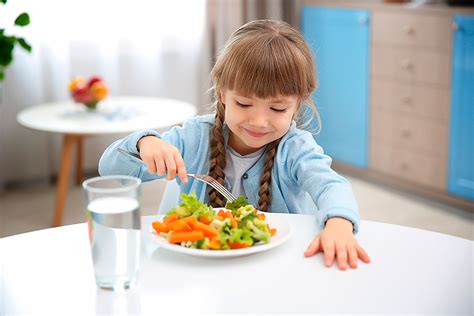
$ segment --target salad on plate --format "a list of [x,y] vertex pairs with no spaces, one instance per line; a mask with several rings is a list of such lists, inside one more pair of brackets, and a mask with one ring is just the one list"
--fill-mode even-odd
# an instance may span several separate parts
[[182,203],[167,212],[162,221],[156,221],[152,222],[152,228],[158,235],[166,239],[169,243],[184,246],[182,247],[207,250],[226,250],[248,248],[257,244],[269,244],[271,238],[276,232],[276,228],[271,228],[265,220],[265,214],[259,211],[249,204],[245,197],[239,196],[234,202],[227,202],[225,208],[215,209],[199,200],[194,192],[190,194],[181,194]]

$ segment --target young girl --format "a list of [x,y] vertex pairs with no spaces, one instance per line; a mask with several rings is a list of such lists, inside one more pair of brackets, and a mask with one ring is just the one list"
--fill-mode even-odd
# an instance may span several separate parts
[[[359,222],[358,208],[350,184],[330,168],[331,160],[316,143],[311,133],[298,128],[295,121],[304,118],[308,121],[318,114],[311,100],[311,94],[316,86],[315,67],[311,52],[300,33],[284,22],[262,20],[248,23],[234,32],[216,62],[211,72],[215,102],[215,114],[195,117],[185,122],[182,127],[175,127],[163,134],[150,130],[140,131],[113,143],[100,158],[99,171],[100,175],[115,174],[133,175],[147,181],[165,177],[168,181],[177,178],[181,191],[187,193],[195,191],[199,198],[215,207],[224,206],[226,200],[213,189],[203,183],[187,177],[185,173],[208,174],[227,187],[236,196],[243,195],[261,211],[300,214],[307,213],[316,214],[322,231],[310,244],[305,253],[308,257],[320,252],[324,253],[326,266],[331,266],[336,258],[339,269],[356,268],[359,258],[368,264],[370,258],[358,244],[354,236],[358,230]],[[146,163],[146,167],[117,152],[118,147],[139,154]],[[309,115],[305,108],[313,109],[313,115]]]

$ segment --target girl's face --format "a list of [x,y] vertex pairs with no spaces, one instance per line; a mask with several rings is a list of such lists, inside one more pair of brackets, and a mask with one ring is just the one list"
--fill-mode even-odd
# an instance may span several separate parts
[[274,98],[264,99],[241,95],[234,91],[230,90],[224,90],[222,94],[222,100],[225,105],[225,120],[231,132],[229,138],[229,145],[240,154],[245,155],[256,151],[271,142],[280,138],[287,133],[295,113],[298,107],[298,96],[278,96]]

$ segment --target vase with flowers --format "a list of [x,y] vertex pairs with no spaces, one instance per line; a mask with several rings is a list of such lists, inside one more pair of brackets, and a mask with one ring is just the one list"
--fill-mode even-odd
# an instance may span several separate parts
[[99,102],[105,99],[108,95],[108,89],[103,80],[98,76],[93,76],[88,80],[82,77],[78,76],[71,80],[68,87],[71,95],[73,99],[76,103],[80,103],[86,106],[86,110],[92,111],[96,110]]

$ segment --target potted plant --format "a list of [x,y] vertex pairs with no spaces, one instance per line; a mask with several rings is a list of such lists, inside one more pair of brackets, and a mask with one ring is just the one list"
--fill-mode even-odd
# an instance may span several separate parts
[[[7,34],[5,28],[0,28],[0,104],[2,100],[2,82],[5,77],[5,69],[12,63],[13,59],[13,52],[15,47],[18,46],[22,47],[25,51],[31,52],[32,48],[30,44],[23,38],[12,35]],[[30,16],[24,12],[19,14],[15,20],[14,26],[25,27],[30,23]],[[7,0],[0,0],[0,5],[6,5]]]

